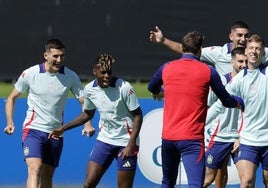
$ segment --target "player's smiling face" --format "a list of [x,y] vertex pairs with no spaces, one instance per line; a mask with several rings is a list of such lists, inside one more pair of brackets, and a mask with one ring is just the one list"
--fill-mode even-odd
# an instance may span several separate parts
[[245,47],[247,42],[247,40],[249,37],[249,30],[245,28],[235,28],[237,29],[233,29],[229,35],[229,37],[233,44],[233,49],[237,47]]
[[57,49],[51,48],[49,52],[45,52],[44,55],[45,60],[46,58],[45,66],[47,71],[51,73],[55,73],[59,71],[63,63],[65,54],[65,50],[63,49]]
[[245,53],[247,56],[248,61],[248,65],[249,69],[253,69],[257,67],[261,64],[261,60],[264,54],[264,49],[261,42],[257,42],[253,41],[252,42],[248,42],[245,52]]
[[241,70],[247,66],[247,56],[244,54],[236,54],[234,58],[233,57],[231,63],[236,73],[237,73]]
[[103,66],[98,65],[94,67],[93,72],[93,73],[96,77],[98,81],[98,85],[102,88],[106,88],[110,86],[110,81],[112,77],[112,72],[111,68],[110,70],[105,69]]

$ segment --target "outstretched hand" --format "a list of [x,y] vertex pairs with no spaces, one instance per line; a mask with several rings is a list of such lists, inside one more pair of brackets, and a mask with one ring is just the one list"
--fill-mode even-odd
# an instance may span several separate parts
[[163,34],[161,30],[160,30],[158,26],[155,26],[155,31],[150,31],[150,35],[149,37],[151,42],[159,43],[163,43],[165,39]]

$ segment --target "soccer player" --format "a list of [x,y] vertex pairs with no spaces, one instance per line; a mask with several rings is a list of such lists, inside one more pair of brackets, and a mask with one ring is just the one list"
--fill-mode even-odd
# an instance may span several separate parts
[[52,130],[61,126],[63,121],[63,113],[68,94],[71,91],[81,104],[83,103],[83,87],[77,74],[63,65],[65,54],[65,47],[61,41],[57,39],[50,39],[45,45],[45,49],[44,56],[45,62],[31,67],[23,71],[16,83],[14,88],[6,100],[6,114],[7,124],[4,130],[5,133],[11,135],[15,132],[15,127],[13,117],[14,108],[16,99],[24,92],[28,92],[27,101],[28,107],[23,125],[22,147],[23,147],[24,156],[28,169],[28,176],[26,184],[26,188],[52,188],[52,181],[54,172],[59,163],[63,145],[63,137],[58,140],[48,139],[49,134]]
[[162,178],[162,188],[167,187],[172,188],[176,183],[178,172],[178,168],[181,158],[186,171],[189,187],[202,187],[204,182],[205,173],[204,140],[204,129],[207,111],[207,99],[210,85],[216,94],[226,107],[234,107],[244,108],[243,101],[241,98],[229,95],[222,84],[219,75],[215,69],[199,61],[203,43],[203,36],[198,32],[194,31],[188,33],[183,37],[182,42],[183,54],[181,59],[175,60],[162,65],[154,75],[148,85],[148,90],[155,96],[159,96],[163,91],[164,95],[164,106],[163,123],[161,152],[163,177]]
[[[266,188],[268,185],[268,141],[267,137],[268,133],[268,120],[267,116],[268,110],[267,106],[268,88],[268,76],[267,78],[268,68],[262,65],[261,60],[264,54],[264,41],[257,35],[252,35],[248,40],[245,52],[248,60],[248,69],[241,71],[233,78],[231,82],[226,85],[226,89],[232,94],[236,94],[244,98],[246,109],[243,115],[243,122],[239,136],[240,143],[237,156],[238,161],[236,164],[241,182],[240,188],[246,188],[254,187],[256,174],[256,171],[260,163],[262,164],[264,183]],[[216,103],[220,103],[218,100]]]
[[[227,43],[222,46],[216,46],[206,47],[202,48],[202,52],[201,55],[200,60],[213,65],[221,76],[227,74],[233,70],[231,63],[230,65],[231,59],[231,52],[233,48],[240,47],[246,47],[246,42],[249,36],[250,36],[249,31],[249,26],[245,22],[241,21],[235,21],[231,26],[229,35],[228,36],[231,42]],[[156,26],[155,31],[150,31],[150,41],[165,45],[170,49],[182,55],[182,44],[178,42],[173,41],[165,37],[160,29]],[[217,188],[225,187],[220,182],[224,182],[227,175],[225,170],[219,169],[217,175],[215,182]],[[268,48],[265,48],[265,54],[262,59],[262,63],[266,64],[268,60]],[[214,93],[210,91],[209,96]]]
[[[227,43],[222,46],[216,46],[206,47],[202,48],[202,51],[200,59],[202,61],[207,62],[215,66],[216,69],[220,75],[223,75],[232,72],[233,68],[231,64],[230,65],[231,59],[231,50],[237,47],[244,47],[246,46],[246,42],[249,36],[250,36],[249,31],[249,26],[244,22],[240,21],[236,21],[232,24],[229,36],[231,43]],[[154,31],[150,31],[150,41],[165,45],[166,46],[170,49],[180,54],[182,54],[182,44],[178,42],[173,41],[165,37],[164,36],[162,32],[159,28],[160,27],[156,26]],[[268,60],[268,48],[266,48],[266,54],[263,58],[263,63],[267,62]]]
[[[99,132],[97,137],[97,141],[91,153],[87,168],[86,177],[84,184],[84,188],[91,188],[96,187],[105,172],[109,167],[114,159],[117,159],[118,177],[118,188],[132,188],[137,164],[137,156],[139,141],[138,137],[141,127],[143,118],[141,109],[138,100],[132,87],[129,83],[112,75],[112,65],[115,61],[111,55],[107,54],[100,54],[93,69],[93,73],[97,78],[85,86],[84,93],[84,98],[85,102],[84,106],[84,110],[77,118],[63,126],[53,131],[49,136],[57,139],[65,131],[76,127],[93,118],[96,109],[100,112],[99,128]],[[86,126],[83,131],[90,135],[94,135],[94,130],[88,130]]]
[[[218,186],[222,187],[222,188],[226,187],[228,176],[227,169],[227,165],[229,161],[230,153],[234,161],[235,153],[231,154],[232,148],[233,150],[234,142],[239,138],[238,131],[238,124],[239,110],[237,109],[225,108],[223,111],[217,110],[216,103],[214,103],[208,110],[206,124],[210,124],[209,128],[211,133],[210,137],[210,141],[205,154],[206,156],[206,174],[205,178],[204,187],[208,187],[215,180],[218,170],[218,169],[225,170],[226,178],[221,178],[222,182]],[[232,59],[231,63],[233,67],[233,71],[221,77],[223,85],[225,85],[229,82],[231,82],[232,78],[239,72],[246,67],[247,62],[247,58],[245,54],[245,47],[236,47],[231,51]]]

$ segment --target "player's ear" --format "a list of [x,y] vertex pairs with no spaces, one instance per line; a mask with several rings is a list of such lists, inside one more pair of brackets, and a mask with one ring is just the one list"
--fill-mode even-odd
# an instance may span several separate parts
[[233,38],[232,33],[229,33],[229,37],[230,41],[233,41]]
[[96,72],[96,68],[94,67],[92,71],[92,72],[95,77],[97,73]]
[[44,59],[48,60],[47,59],[48,54],[45,52],[43,53]]

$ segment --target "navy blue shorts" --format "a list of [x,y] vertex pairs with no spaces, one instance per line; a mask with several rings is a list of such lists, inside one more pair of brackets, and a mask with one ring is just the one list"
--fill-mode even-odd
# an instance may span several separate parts
[[162,167],[163,175],[161,188],[165,188],[170,187],[174,187],[176,183],[180,161],[182,160],[186,173],[188,181],[188,188],[197,187],[203,187],[204,180],[205,176],[205,159],[204,140],[194,140],[172,141],[163,139],[161,149],[162,163]]
[[121,156],[118,156],[118,154],[126,147],[121,146],[117,146],[105,143],[98,140],[96,140],[96,142],[92,151],[90,155],[90,161],[93,161],[99,164],[104,168],[106,169],[109,168],[109,167],[115,158],[117,161],[117,169],[120,170],[126,171],[129,170],[135,170],[137,165],[137,154],[136,152],[131,156],[128,158],[124,160],[123,160]]
[[227,157],[231,154],[233,161],[234,161],[235,164],[237,162],[237,158],[235,154],[232,154],[231,153],[232,148],[233,149],[234,142],[214,142],[210,144],[205,153],[206,159],[206,166],[212,169],[221,169],[223,164]]
[[256,165],[257,167],[261,162],[263,170],[268,170],[268,146],[252,146],[241,144],[239,146],[238,157],[238,161],[241,160],[246,160],[250,161]]
[[42,159],[42,163],[56,167],[59,165],[59,162],[63,146],[63,139],[61,136],[58,141],[52,138],[48,139],[48,135],[50,134],[39,130],[29,129],[24,135],[24,137],[22,141],[23,152],[24,154],[24,158],[38,158]]

